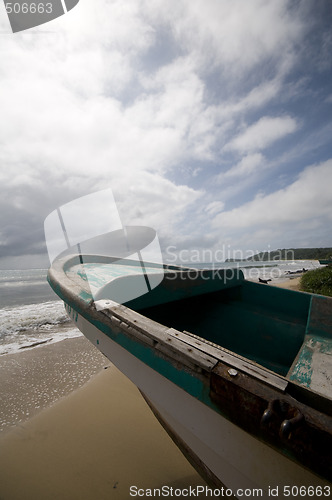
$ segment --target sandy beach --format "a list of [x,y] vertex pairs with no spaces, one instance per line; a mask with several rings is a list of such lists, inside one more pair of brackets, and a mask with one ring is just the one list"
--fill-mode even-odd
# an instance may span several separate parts
[[273,283],[273,280],[270,285],[284,288],[296,291],[300,291],[300,287],[301,275],[300,277],[290,278],[289,278],[282,282],[278,283]]
[[[0,361],[4,365],[14,362],[29,365],[20,378],[11,380],[2,391],[14,391],[22,409],[28,406],[30,415],[2,434],[0,438],[0,500],[77,500],[129,499],[129,486],[136,485],[141,488],[150,488],[163,486],[186,487],[206,484],[183,456],[154,417],[136,387],[102,356],[84,337],[61,342],[45,347],[35,348],[21,354],[13,355],[4,364],[5,355]],[[55,390],[60,398],[46,409],[30,409],[36,393],[40,393],[46,377],[48,394]],[[64,366],[72,383],[61,385],[58,374]],[[88,382],[83,383],[90,365],[92,374],[97,372]],[[5,381],[5,367],[2,365],[1,380]],[[83,367],[78,360],[80,351],[84,359]],[[6,421],[10,419],[11,409],[7,407]],[[81,372],[74,381],[76,370]],[[84,383],[82,387],[75,390],[75,386]],[[34,417],[26,420],[34,412]],[[26,384],[21,386],[23,378]]]

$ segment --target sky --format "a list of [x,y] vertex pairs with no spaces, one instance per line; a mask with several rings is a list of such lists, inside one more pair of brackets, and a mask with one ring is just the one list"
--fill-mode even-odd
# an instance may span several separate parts
[[80,0],[79,4],[67,14],[39,27],[12,34],[4,6],[0,8],[0,268],[48,267],[43,221],[52,211],[73,200],[108,188],[112,190],[123,224],[149,226],[156,230],[166,260],[174,260],[176,255],[183,260],[223,260],[241,252],[244,257],[263,250],[306,247],[332,247],[332,2],[328,0],[167,0]]

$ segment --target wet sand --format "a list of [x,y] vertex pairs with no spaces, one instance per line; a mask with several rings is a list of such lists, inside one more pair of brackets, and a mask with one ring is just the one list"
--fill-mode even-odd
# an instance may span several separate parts
[[[22,407],[30,404],[46,377],[49,394],[55,389],[61,397],[49,407],[40,411],[28,420],[24,418],[11,429],[3,432],[0,438],[0,500],[77,500],[129,499],[129,487],[135,485],[141,488],[161,487],[165,485],[180,488],[205,484],[183,456],[153,415],[135,386],[90,345],[83,337],[44,347],[40,347],[12,357],[23,356],[29,358],[18,362],[35,367],[30,376],[28,367],[23,373],[18,385],[25,379],[24,387],[15,389],[15,380],[14,376],[6,389],[14,391],[19,399],[24,396]],[[55,374],[60,370],[59,358],[67,358],[63,365],[74,376],[81,349],[85,354],[84,374],[89,363],[89,352],[96,352],[100,359],[96,361],[92,353],[91,370],[99,372],[80,388],[66,395],[74,387],[69,383],[61,391],[61,383]],[[81,384],[85,376],[81,375],[76,383]],[[75,353],[71,359],[70,350]],[[1,358],[0,365],[5,361]]]
[[64,340],[55,344],[41,346],[30,349],[24,349],[19,353],[0,356],[0,432],[7,431],[10,427],[24,422],[62,397],[66,396],[89,380],[92,376],[100,371],[104,367],[111,363],[82,336],[77,338]]

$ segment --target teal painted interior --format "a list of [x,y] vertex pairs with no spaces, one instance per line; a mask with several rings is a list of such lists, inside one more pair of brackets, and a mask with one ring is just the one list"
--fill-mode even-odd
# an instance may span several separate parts
[[[170,303],[190,297],[199,296],[216,291],[233,288],[244,282],[243,272],[239,269],[201,270],[192,269],[181,272],[174,270],[174,272],[170,271],[165,272],[164,279],[159,285],[148,293],[126,303],[126,306],[136,311],[140,311],[155,305]],[[126,286],[131,286],[135,287],[135,276],[130,277],[120,278],[119,281],[123,281]]]
[[185,330],[193,333],[252,360],[281,375],[285,376],[289,370],[304,340],[310,302],[310,296],[266,286],[240,280],[236,286],[205,294],[154,306],[140,310],[143,315],[168,326],[181,331]]

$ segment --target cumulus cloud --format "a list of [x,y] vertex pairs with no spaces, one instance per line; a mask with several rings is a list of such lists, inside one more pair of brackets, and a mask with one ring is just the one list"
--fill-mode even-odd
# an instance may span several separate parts
[[264,150],[278,140],[295,131],[298,126],[295,119],[289,116],[275,117],[264,116],[255,123],[251,125],[232,140],[226,147],[226,149],[234,150],[241,153],[245,153]]
[[205,207],[205,211],[211,216],[211,215],[213,216],[218,213],[222,211],[224,207],[224,203],[221,201],[215,201],[210,203]]
[[235,165],[231,168],[225,172],[218,175],[216,180],[220,183],[228,179],[245,176],[251,175],[256,172],[261,170],[264,160],[264,156],[258,152],[253,154],[249,154],[245,156]]
[[[191,124],[200,121],[200,96],[193,82],[192,92],[183,93],[183,85],[170,85],[151,95],[145,94],[124,106],[120,98],[106,93],[107,87],[118,86],[111,74],[108,81],[102,68],[106,62],[113,63],[113,72],[122,67],[120,56],[117,64],[104,57],[103,49],[93,57],[89,52],[76,59],[75,51],[66,53],[57,50],[55,41],[64,42],[61,34],[50,40],[51,47],[46,48],[41,37],[20,47],[12,39],[7,48],[17,49],[17,57],[4,62],[5,69],[2,81],[4,90],[0,96],[3,120],[0,126],[1,198],[1,212],[0,257],[39,253],[45,251],[43,232],[43,219],[58,206],[75,198],[108,186],[117,194],[127,223],[149,224],[162,232],[169,231],[182,215],[182,211],[200,196],[199,192],[180,183],[171,182],[161,175],[187,154],[186,136],[190,133]],[[20,62],[27,77],[23,85],[18,77]],[[47,52],[54,56],[53,64],[47,64]],[[204,156],[204,146],[196,145]],[[176,116],[182,114],[183,120],[176,121]],[[131,32],[131,38],[140,34]],[[74,63],[70,73],[71,59]]]
[[[241,0],[233,0],[231,7],[228,2],[196,0],[191,1],[165,2],[158,0],[154,4],[154,12],[162,12],[163,16],[171,22],[175,35],[182,43],[186,50],[192,52],[196,63],[205,66],[221,67],[238,75],[266,59],[286,57],[292,52],[292,47],[304,31],[304,27],[299,8],[298,15],[288,15],[289,4],[285,0],[266,2],[259,0],[248,2]],[[282,47],[287,47],[287,54],[283,51]]]
[[327,220],[332,221],[332,195],[330,187],[332,180],[332,159],[319,165],[307,167],[294,182],[285,188],[266,195],[257,195],[255,199],[229,211],[225,211],[215,217],[214,226],[220,228],[244,228],[249,229],[269,227],[275,229],[300,223],[303,229],[309,222],[314,221],[321,225]]

